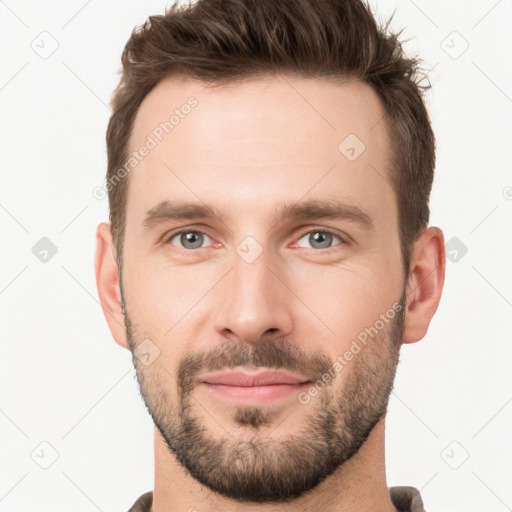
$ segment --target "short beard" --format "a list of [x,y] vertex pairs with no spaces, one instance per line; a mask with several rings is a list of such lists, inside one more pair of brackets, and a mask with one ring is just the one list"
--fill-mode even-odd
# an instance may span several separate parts
[[207,352],[190,353],[179,362],[176,379],[179,402],[175,405],[166,390],[166,383],[171,382],[171,374],[155,362],[149,367],[142,365],[132,353],[140,341],[135,339],[131,323],[125,308],[125,322],[142,398],[155,424],[170,450],[181,465],[194,479],[218,494],[241,502],[280,503],[294,500],[317,486],[357,453],[379,421],[385,416],[399,358],[404,322],[405,294],[400,301],[402,307],[388,324],[363,346],[336,378],[326,385],[306,407],[311,407],[301,428],[283,440],[274,439],[270,433],[279,425],[276,420],[284,409],[269,405],[254,407],[236,406],[232,419],[238,426],[246,428],[245,438],[213,434],[205,427],[199,413],[204,409],[193,395],[196,379],[203,372],[245,366],[286,369],[310,376],[312,382],[316,382],[333,367],[333,362],[323,354],[306,354],[292,344],[270,337],[252,345],[230,342]]

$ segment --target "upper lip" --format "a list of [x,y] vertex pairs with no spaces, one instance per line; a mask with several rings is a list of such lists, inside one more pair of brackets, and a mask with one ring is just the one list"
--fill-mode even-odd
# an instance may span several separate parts
[[277,384],[299,384],[308,382],[308,379],[302,376],[283,371],[278,371],[268,370],[255,373],[251,373],[240,371],[231,370],[229,371],[221,372],[202,377],[200,381],[205,383],[216,384],[221,384],[235,386],[257,386]]

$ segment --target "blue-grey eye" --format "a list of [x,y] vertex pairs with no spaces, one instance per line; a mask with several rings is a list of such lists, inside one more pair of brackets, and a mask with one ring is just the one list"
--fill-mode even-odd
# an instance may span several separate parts
[[170,242],[176,238],[180,241],[178,247],[185,249],[196,249],[202,247],[205,240],[205,238],[209,239],[208,235],[205,234],[198,231],[184,231],[175,234],[170,240]]
[[315,230],[305,234],[297,243],[298,246],[303,247],[305,246],[300,244],[300,240],[307,238],[308,243],[310,243],[313,249],[322,249],[331,248],[334,239],[338,239],[341,243],[342,242],[341,238],[328,231]]

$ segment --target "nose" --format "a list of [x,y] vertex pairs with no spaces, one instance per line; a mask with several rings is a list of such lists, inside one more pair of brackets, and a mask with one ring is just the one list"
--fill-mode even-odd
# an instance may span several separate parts
[[282,337],[288,335],[292,329],[292,316],[293,294],[286,284],[286,269],[277,266],[276,262],[269,259],[264,251],[255,261],[249,263],[235,253],[233,260],[233,268],[216,289],[216,300],[218,305],[214,319],[215,329],[226,338],[252,344],[256,343],[264,336]]

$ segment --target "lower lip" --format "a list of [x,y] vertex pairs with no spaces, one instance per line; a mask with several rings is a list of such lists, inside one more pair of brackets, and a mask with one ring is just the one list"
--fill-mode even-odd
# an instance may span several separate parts
[[255,386],[237,386],[218,384],[202,383],[209,392],[220,397],[234,402],[238,404],[245,404],[249,403],[256,404],[261,404],[298,394],[302,390],[310,385],[309,383],[291,384],[279,384]]

